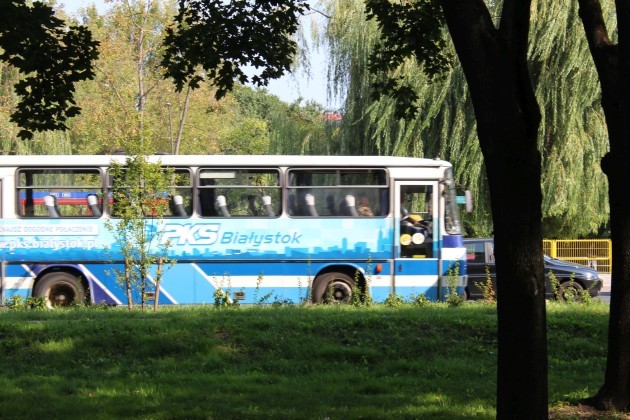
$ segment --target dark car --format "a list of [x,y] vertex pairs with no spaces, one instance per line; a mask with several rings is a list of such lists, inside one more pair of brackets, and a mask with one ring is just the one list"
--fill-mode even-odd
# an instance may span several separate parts
[[[587,266],[558,260],[544,254],[544,260],[546,283],[546,298],[555,298],[550,276],[550,271],[559,283],[558,292],[559,296],[563,298],[571,292],[574,297],[578,293],[586,290],[593,298],[598,295],[602,287],[603,283],[597,271]],[[496,274],[493,247],[493,239],[464,239],[467,255],[468,284],[466,288],[466,297],[470,299],[479,299],[484,298],[483,286],[487,283],[488,275],[492,280],[492,285],[496,291]]]

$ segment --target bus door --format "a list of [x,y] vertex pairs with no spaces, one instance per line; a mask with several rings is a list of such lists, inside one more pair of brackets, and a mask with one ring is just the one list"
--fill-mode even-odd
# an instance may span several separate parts
[[404,296],[425,294],[430,300],[437,300],[442,297],[439,285],[441,269],[439,262],[440,256],[439,237],[440,239],[439,225],[438,196],[439,186],[437,181],[395,181],[394,212],[395,235],[394,240],[395,246],[394,265],[394,292]]

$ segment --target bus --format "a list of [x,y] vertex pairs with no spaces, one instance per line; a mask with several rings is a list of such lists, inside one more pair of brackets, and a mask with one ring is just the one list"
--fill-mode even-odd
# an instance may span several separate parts
[[[437,159],[373,156],[273,156],[154,155],[147,158],[170,170],[172,181],[165,199],[170,203],[167,213],[153,226],[169,244],[168,257],[176,263],[164,273],[158,295],[159,304],[212,304],[217,289],[229,294],[229,298],[244,304],[279,302],[349,302],[357,292],[368,293],[375,302],[382,302],[393,293],[409,300],[422,295],[434,301],[443,300],[450,289],[462,295],[466,284],[466,254],[451,163]],[[0,156],[0,243],[2,303],[15,297],[43,297],[48,306],[66,305],[78,302],[118,305],[127,304],[127,298],[114,273],[124,265],[119,246],[106,223],[116,219],[112,204],[110,165],[115,162],[125,165],[127,157],[118,155]],[[154,283],[155,270],[151,272],[148,280]]]

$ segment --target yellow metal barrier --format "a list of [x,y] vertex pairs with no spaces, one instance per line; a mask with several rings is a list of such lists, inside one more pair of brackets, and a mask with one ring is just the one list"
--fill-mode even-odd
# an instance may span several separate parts
[[550,256],[561,260],[573,262],[589,266],[596,269],[599,273],[611,273],[611,268],[612,248],[610,240],[605,239],[601,240],[543,240],[543,246],[544,252]]

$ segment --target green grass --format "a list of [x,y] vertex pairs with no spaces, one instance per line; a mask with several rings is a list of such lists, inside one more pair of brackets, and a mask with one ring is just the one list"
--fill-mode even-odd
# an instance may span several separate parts
[[[435,304],[424,308],[350,307],[255,307],[218,310],[212,307],[162,308],[157,314],[93,308],[47,312],[33,311],[2,311],[0,317],[0,418],[144,418],[148,419],[201,418],[347,419],[352,418],[494,418],[496,367],[496,307],[472,303],[455,308]],[[608,306],[601,304],[583,306],[548,304],[550,407],[592,395],[603,382]]]

